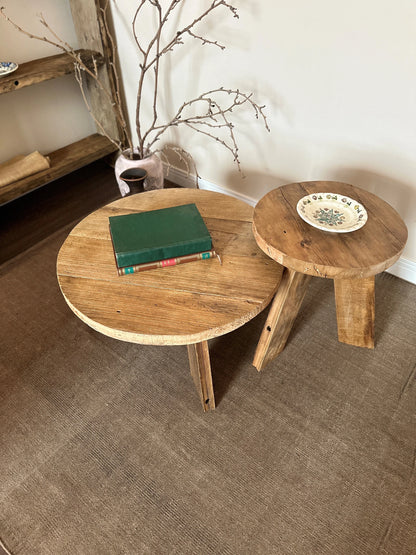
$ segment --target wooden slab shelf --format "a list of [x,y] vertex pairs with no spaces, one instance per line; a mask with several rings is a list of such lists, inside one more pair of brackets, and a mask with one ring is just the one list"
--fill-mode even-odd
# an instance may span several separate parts
[[[108,54],[109,50],[102,32],[101,6],[98,0],[69,0],[75,28],[81,48],[75,51],[88,68],[98,68],[99,79],[106,89],[111,91],[111,99],[96,85],[94,80],[86,74],[86,89],[89,95],[91,109],[99,123],[98,130],[104,128],[110,136],[119,141],[120,133],[112,107],[115,93],[109,79],[108,69],[110,61]],[[110,140],[98,134],[94,134],[50,153],[51,167],[47,170],[43,171],[0,188],[0,205],[13,200],[24,194],[113,152],[117,149]],[[19,89],[74,73],[75,69],[73,58],[68,54],[63,53],[42,58],[20,64],[16,71],[0,79],[0,94],[12,92]]]
[[[0,94],[11,92],[28,86],[69,74],[74,73],[74,60],[67,54],[64,53],[34,60],[21,64],[15,72],[3,77],[0,81]],[[105,58],[99,53],[94,51],[83,49],[75,51],[81,55],[81,57],[87,67],[92,68],[95,62],[99,66],[104,65]]]
[[63,176],[92,162],[115,151],[116,147],[104,136],[98,134],[94,134],[87,137],[48,154],[50,158],[51,164],[50,168],[0,188],[0,205],[13,200],[53,180]]

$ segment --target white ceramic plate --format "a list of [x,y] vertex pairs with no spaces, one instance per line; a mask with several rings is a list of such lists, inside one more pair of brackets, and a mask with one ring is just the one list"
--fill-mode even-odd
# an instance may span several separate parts
[[0,77],[8,74],[13,72],[18,68],[18,64],[14,62],[0,62]]
[[300,199],[297,204],[297,212],[303,220],[312,226],[319,229],[331,232],[342,233],[351,232],[360,229],[367,221],[367,212],[361,204],[353,199],[337,193],[314,193],[306,196]]

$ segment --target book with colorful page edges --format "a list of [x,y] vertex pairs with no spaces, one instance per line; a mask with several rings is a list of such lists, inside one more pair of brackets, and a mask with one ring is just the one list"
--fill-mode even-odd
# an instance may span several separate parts
[[196,253],[179,257],[157,261],[145,263],[137,265],[119,268],[117,270],[120,276],[134,273],[143,271],[169,267],[190,262],[209,259],[215,257],[219,258],[214,249],[209,251],[205,251],[200,253]]
[[197,253],[204,253],[212,250],[212,239],[204,221],[195,204],[187,204],[161,209],[109,217],[110,232],[118,269],[137,266],[143,264],[177,258]]

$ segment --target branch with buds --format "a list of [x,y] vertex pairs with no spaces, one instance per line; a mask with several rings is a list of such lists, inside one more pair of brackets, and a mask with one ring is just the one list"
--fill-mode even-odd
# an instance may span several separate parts
[[[186,37],[195,40],[202,45],[215,46],[224,51],[225,46],[198,33],[196,27],[204,20],[220,9],[228,10],[234,18],[238,18],[237,9],[225,0],[208,0],[206,9],[191,21],[177,29],[167,40],[164,36],[168,34],[167,23],[179,6],[187,0],[166,0],[163,7],[161,0],[139,0],[132,22],[132,34],[141,57],[136,106],[136,129],[138,140],[137,150],[142,158],[152,152],[156,152],[155,147],[167,130],[176,127],[188,128],[217,142],[230,151],[240,171],[239,149],[231,116],[234,111],[246,106],[252,110],[256,119],[261,120],[267,130],[269,129],[263,106],[256,103],[251,93],[244,93],[237,89],[215,88],[183,103],[172,118],[165,122],[160,121],[159,112],[159,90],[162,81],[161,64],[167,55],[185,43]],[[109,68],[113,85],[113,93],[102,84],[96,64],[90,70],[73,48],[59,37],[49,26],[42,15],[39,20],[49,33],[50,38],[33,34],[20,27],[4,13],[4,8],[0,8],[0,14],[18,30],[31,38],[44,41],[56,47],[73,58],[75,66],[75,76],[80,86],[84,101],[100,132],[111,140],[120,151],[127,146],[133,153],[133,141],[128,129],[121,99],[119,75],[115,64],[116,52],[116,45],[110,33],[107,18],[110,0],[106,0],[104,7],[100,9],[103,30],[110,48]],[[111,137],[93,114],[84,89],[83,73],[89,75],[110,102],[121,133],[121,138]],[[149,40],[144,41],[139,32],[139,23],[142,10],[146,7],[154,10],[157,24]],[[152,84],[152,112],[151,121],[146,129],[143,125],[143,117],[144,89],[150,79]],[[177,153],[184,153],[183,149],[178,148]]]

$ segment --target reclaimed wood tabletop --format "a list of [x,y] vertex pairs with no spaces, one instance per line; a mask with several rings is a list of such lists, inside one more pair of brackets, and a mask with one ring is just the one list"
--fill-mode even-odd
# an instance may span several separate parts
[[[374,348],[374,321],[375,309],[374,276],[388,268],[400,257],[407,240],[407,228],[400,216],[389,204],[374,194],[350,184],[332,181],[312,181],[288,184],[270,191],[256,204],[253,222],[253,232],[257,243],[264,252],[285,267],[282,283],[274,300],[255,355],[254,364],[259,371],[283,350],[295,318],[300,308],[311,276],[334,279],[338,334],[338,340],[349,344],[370,348]],[[336,233],[319,229],[304,221],[297,212],[297,204],[303,197],[318,193],[330,193],[348,197],[356,201],[366,208],[368,219],[361,228],[348,233]]]
[[[280,282],[283,267],[265,255],[257,245],[252,234],[253,207],[230,196],[205,190],[174,188],[141,193],[118,200],[90,214],[73,229],[65,241],[58,255],[57,270],[59,285],[67,303],[76,315],[95,330],[117,339],[140,344],[165,345],[187,345],[191,370],[204,410],[215,408],[207,340],[235,330],[256,316],[271,302]],[[213,245],[221,260],[212,259],[120,276],[117,272],[109,229],[109,216],[157,209],[195,202],[213,238]]]

